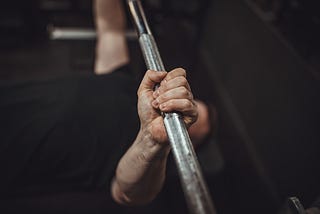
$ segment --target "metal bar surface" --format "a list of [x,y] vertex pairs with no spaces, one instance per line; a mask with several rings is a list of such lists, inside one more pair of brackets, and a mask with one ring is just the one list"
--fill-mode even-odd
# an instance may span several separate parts
[[[163,113],[164,121],[165,126],[178,170],[182,186],[190,213],[197,214],[216,214],[215,209],[204,179],[191,141],[181,114],[173,112],[174,113]],[[165,69],[155,41],[147,22],[143,9],[139,0],[128,0],[128,4],[138,33],[139,41],[146,64],[148,69],[159,71],[165,71]]]

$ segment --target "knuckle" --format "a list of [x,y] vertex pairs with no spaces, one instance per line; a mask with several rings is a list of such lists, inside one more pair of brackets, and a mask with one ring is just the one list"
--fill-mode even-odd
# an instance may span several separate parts
[[193,98],[193,93],[192,92],[188,90],[188,98],[191,100],[193,100],[194,96]]
[[193,109],[194,107],[193,101],[192,103],[190,100],[186,100],[188,101],[188,105],[187,103],[189,109]]
[[150,70],[147,70],[146,74],[150,74],[155,72],[155,71],[148,69]]
[[171,72],[168,72],[166,79],[169,80],[171,80],[172,79],[174,75],[174,71],[169,71]]
[[187,86],[188,83],[185,77],[181,76],[177,76],[179,77],[176,77],[176,84],[180,85],[181,86]]
[[167,88],[166,85],[161,83],[161,85],[158,89],[160,94],[161,93],[164,93],[165,92]]
[[186,98],[190,96],[190,94],[188,90],[184,87],[180,87],[180,92],[182,96]]
[[183,103],[184,108],[189,109],[190,107],[190,101],[186,99],[185,100],[184,98]]
[[180,70],[182,75],[185,76],[186,76],[186,70],[182,68],[178,69]]
[[146,70],[148,71],[144,74],[147,76],[150,76],[152,72],[152,70]]
[[182,85],[186,86],[188,83],[187,79],[185,77],[181,77],[181,81]]

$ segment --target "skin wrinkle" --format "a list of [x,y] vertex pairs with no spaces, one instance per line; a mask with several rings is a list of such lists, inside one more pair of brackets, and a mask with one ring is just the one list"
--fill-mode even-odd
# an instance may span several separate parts
[[[164,174],[165,172],[163,167],[162,172],[162,176],[160,176],[160,186],[147,185],[151,182],[153,182],[143,178],[151,176],[152,177],[156,174],[160,173],[148,169],[158,165],[165,165],[167,156],[171,148],[166,144],[161,145],[157,143],[150,140],[151,135],[149,133],[141,132],[146,134],[139,134],[135,143],[143,146],[141,147],[132,147],[133,152],[137,154],[136,158],[129,162],[125,160],[124,164],[128,164],[129,167],[135,170],[141,170],[142,167],[145,168],[146,174],[141,175],[141,179],[137,179],[136,182],[129,182],[133,180],[129,180],[128,176],[123,176],[120,174],[125,173],[121,170],[118,170],[114,185],[118,186],[116,187],[122,186],[129,191],[119,193],[119,197],[127,203],[131,204],[132,202],[131,198],[136,198],[135,193],[139,187],[139,191],[146,193],[142,195],[154,195],[147,200],[153,200],[156,195],[160,190],[165,177]],[[153,153],[151,152],[155,152],[158,154],[150,159],[148,153]],[[138,204],[142,203],[145,199],[139,199],[133,204]],[[160,147],[160,152],[155,151]],[[140,143],[144,141],[146,143]]]
[[[114,179],[111,185],[111,190],[112,196],[117,203],[128,205],[141,204],[145,204],[154,198],[161,189],[164,182],[167,157],[170,151],[167,134],[165,130],[160,110],[165,111],[180,111],[184,117],[187,128],[197,120],[198,115],[196,102],[194,101],[190,86],[186,78],[186,71],[180,67],[169,72],[157,72],[148,70],[145,75],[137,91],[138,99],[138,113],[140,121],[140,130],[138,135],[132,145],[118,163]],[[125,25],[125,17],[121,1],[115,0],[95,0],[95,11],[96,25],[98,34],[97,53],[97,57],[95,63],[95,70],[96,74],[109,73],[116,67],[129,62],[129,56],[124,34]],[[160,103],[155,100],[162,95],[167,91],[165,102]],[[159,83],[160,87],[154,92],[154,86]]]
[[[122,193],[114,193],[115,200],[121,203],[128,203],[127,198],[130,197],[130,203],[140,203],[143,201],[147,202],[155,197],[162,187],[165,176],[165,170],[167,158],[170,151],[170,147],[168,141],[162,117],[157,110],[150,104],[154,101],[153,92],[154,82],[159,82],[168,75],[166,74],[160,74],[154,71],[148,71],[142,81],[138,91],[138,112],[141,122],[141,129],[135,141],[125,155],[120,161],[116,175],[117,182],[114,182],[113,185],[119,186],[118,191],[122,191]],[[174,95],[169,98],[168,102],[173,110],[181,110],[185,117],[188,126],[197,119],[191,117],[198,114],[194,112],[197,108],[193,101],[188,98],[184,92],[186,88],[178,90],[174,88],[170,90]],[[177,68],[170,76],[175,77],[184,74]],[[126,197],[121,197],[124,193]],[[135,198],[134,202],[131,198]]]

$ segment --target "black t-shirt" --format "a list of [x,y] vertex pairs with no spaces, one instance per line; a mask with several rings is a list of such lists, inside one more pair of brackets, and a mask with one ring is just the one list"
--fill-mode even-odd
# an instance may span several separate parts
[[36,80],[24,82],[6,83],[0,83],[0,196],[3,201],[9,198],[29,197],[80,191],[104,191],[109,192],[110,183],[118,161],[134,140],[139,127],[136,105],[136,82],[125,73],[123,68],[110,74],[101,76],[89,75],[63,77],[49,80]]

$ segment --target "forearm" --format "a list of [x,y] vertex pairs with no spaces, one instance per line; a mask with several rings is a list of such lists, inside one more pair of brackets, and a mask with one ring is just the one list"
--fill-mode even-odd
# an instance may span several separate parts
[[[152,200],[160,191],[163,185],[165,177],[166,162],[170,149],[163,119],[159,111],[166,112],[170,112],[179,111],[183,115],[183,119],[188,127],[196,121],[198,114],[197,110],[190,87],[185,78],[186,74],[185,70],[179,68],[168,72],[147,71],[141,82],[137,93],[138,97],[138,112],[140,120],[140,124],[141,128],[135,141],[120,161],[116,170],[116,174],[111,187],[113,197],[118,203],[131,205],[138,204],[144,204]],[[153,90],[156,83],[161,83],[156,92]]]
[[117,168],[115,177],[112,184],[112,197],[119,203],[129,205],[144,204],[154,199],[161,189],[165,178],[165,173],[167,157],[170,150],[169,144],[160,144],[153,142],[150,135],[144,131],[140,131],[136,140],[120,161]]
[[125,30],[126,24],[125,19],[125,15],[123,9],[122,1],[120,0],[95,0],[94,3],[94,8],[93,6],[95,17],[95,21],[98,33],[111,32],[121,32]]
[[116,68],[129,62],[129,57],[125,34],[125,29],[126,25],[125,16],[122,6],[121,0],[95,0],[93,6],[95,17],[95,22],[97,34],[96,58],[95,63],[95,74],[104,74],[112,72]]

